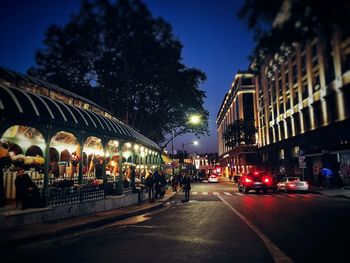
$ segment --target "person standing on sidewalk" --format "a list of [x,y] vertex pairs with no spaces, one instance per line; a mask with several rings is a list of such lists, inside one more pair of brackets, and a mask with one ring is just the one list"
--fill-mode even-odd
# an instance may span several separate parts
[[191,182],[190,178],[188,174],[186,174],[183,178],[182,182],[182,186],[185,193],[185,201],[189,201],[190,192],[191,188]]
[[317,176],[318,180],[319,188],[322,189],[323,185],[323,177],[324,179],[321,167],[318,174],[318,178]]
[[10,167],[11,165],[11,159],[8,153],[8,148],[9,148],[7,144],[0,141],[0,207],[5,206],[6,204],[5,188],[4,181],[4,169]]

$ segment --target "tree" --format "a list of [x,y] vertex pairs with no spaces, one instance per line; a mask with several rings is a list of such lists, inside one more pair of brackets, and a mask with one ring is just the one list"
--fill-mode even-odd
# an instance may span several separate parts
[[255,133],[257,132],[257,128],[254,126],[254,122],[252,121],[248,121],[241,119],[235,121],[227,126],[227,127],[223,133],[223,138],[227,147],[233,147],[238,146],[243,144],[248,145],[256,144],[255,143]]
[[[255,61],[257,70],[267,55],[279,53],[282,57],[289,54],[288,50],[295,43],[303,43],[307,40],[313,39],[316,36],[320,36],[325,39],[329,39],[335,28],[348,29],[350,22],[350,1],[335,0],[331,3],[327,1],[307,0],[274,0],[268,1],[250,0],[246,0],[239,12],[240,19],[246,23],[249,29],[253,30],[256,44],[251,56]],[[327,43],[324,42],[325,52],[331,52],[328,48]]]
[[[161,18],[153,18],[146,6],[139,0],[121,0],[112,3],[106,0],[88,1],[84,0],[80,12],[72,18],[70,22],[62,27],[52,26],[47,30],[44,42],[46,49],[39,50],[36,55],[37,66],[28,70],[30,74],[54,83],[78,94],[82,94],[105,108],[118,117],[158,143],[164,143],[168,133],[175,129],[177,134],[191,132],[197,135],[208,135],[208,111],[204,109],[205,92],[199,88],[206,79],[206,75],[198,69],[186,67],[181,61],[182,45],[172,32],[171,26]],[[201,115],[202,122],[199,126],[188,125],[188,116],[194,113]]]

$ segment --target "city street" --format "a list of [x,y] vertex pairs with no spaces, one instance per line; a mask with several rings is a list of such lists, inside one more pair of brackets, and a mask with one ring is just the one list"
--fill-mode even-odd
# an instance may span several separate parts
[[248,194],[239,193],[235,185],[229,182],[220,182],[219,184],[201,183],[192,184],[191,202],[182,202],[184,195],[180,192],[176,198],[161,209],[150,213],[120,221],[99,228],[86,230],[80,233],[52,240],[16,248],[1,252],[4,262],[18,262],[24,259],[34,262],[117,262],[274,262],[347,262],[347,243],[346,238],[350,233],[347,223],[350,219],[350,201],[342,198],[334,198],[310,193],[304,194],[295,193],[259,194],[252,192]]

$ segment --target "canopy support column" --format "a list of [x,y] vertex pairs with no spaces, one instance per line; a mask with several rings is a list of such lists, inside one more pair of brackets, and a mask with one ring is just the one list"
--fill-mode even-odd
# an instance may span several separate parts
[[52,126],[50,125],[46,125],[46,128],[47,132],[45,138],[45,148],[44,157],[45,161],[44,166],[44,180],[43,191],[45,206],[48,206],[49,191],[48,187],[49,183],[49,177],[50,161],[50,157],[49,153],[51,137],[51,130]]

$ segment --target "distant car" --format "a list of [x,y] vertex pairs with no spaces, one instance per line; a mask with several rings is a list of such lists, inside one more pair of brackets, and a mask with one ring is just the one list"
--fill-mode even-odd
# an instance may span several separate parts
[[245,191],[243,192],[247,193],[251,190],[255,190],[257,192],[263,191],[262,192],[267,194],[268,190],[268,189],[272,189],[273,185],[273,179],[270,175],[266,174],[263,172],[250,172],[250,173],[242,175],[242,176],[237,184],[239,192]]
[[285,177],[281,179],[281,180],[277,185],[277,191],[286,191],[284,192],[293,191],[308,191],[309,187],[308,183],[305,181],[300,180],[300,178],[298,177]]
[[218,183],[219,181],[218,176],[213,174],[209,176],[208,181],[208,182],[213,183]]

